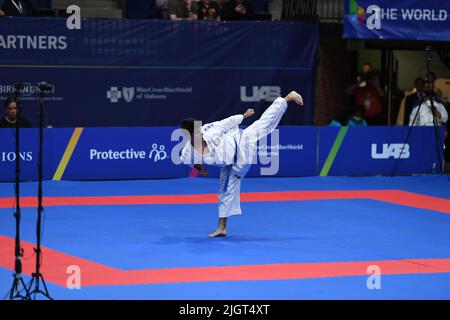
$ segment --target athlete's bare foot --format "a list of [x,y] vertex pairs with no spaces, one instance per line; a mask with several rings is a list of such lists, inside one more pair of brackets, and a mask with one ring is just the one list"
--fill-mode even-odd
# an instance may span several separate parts
[[303,99],[301,95],[294,91],[290,92],[285,98],[285,99],[287,102],[291,102],[290,101],[294,102],[299,105],[303,105]]
[[226,235],[226,231],[227,230],[223,229],[218,228],[216,231],[208,235],[208,237],[212,238],[219,237],[225,237]]

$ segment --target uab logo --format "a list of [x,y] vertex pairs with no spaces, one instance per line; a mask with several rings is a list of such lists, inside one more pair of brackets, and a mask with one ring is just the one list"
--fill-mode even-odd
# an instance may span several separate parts
[[281,96],[281,88],[278,86],[263,86],[259,87],[257,86],[253,86],[249,93],[246,86],[240,86],[241,102],[256,102],[263,101],[272,102],[277,98]]
[[408,143],[404,145],[400,143],[393,144],[383,144],[380,151],[377,144],[372,144],[371,155],[373,159],[387,159],[391,158],[398,159],[408,159],[410,156],[410,147]]

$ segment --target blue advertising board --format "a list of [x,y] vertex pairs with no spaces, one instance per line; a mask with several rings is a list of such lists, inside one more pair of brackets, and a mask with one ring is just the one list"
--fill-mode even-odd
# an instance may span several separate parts
[[[39,122],[36,115],[38,107],[35,84],[44,80],[55,85],[54,91],[45,98],[46,124],[55,127],[67,127],[80,126],[84,127],[103,126],[174,126],[179,125],[184,118],[193,117],[207,123],[228,117],[233,114],[244,113],[247,108],[255,109],[257,118],[278,96],[285,94],[284,90],[298,88],[307,103],[305,108],[289,108],[280,124],[301,123],[312,118],[311,112],[313,103],[309,94],[313,88],[313,83],[310,79],[310,72],[303,70],[284,70],[212,69],[173,69],[162,67],[133,69],[121,68],[66,68],[62,67],[50,68],[44,71],[40,68],[12,68],[2,67],[0,74],[0,83],[7,84],[13,83],[18,79],[27,79],[22,99],[23,115],[35,125]],[[11,94],[3,85],[3,92],[9,92],[2,95],[2,85],[0,84],[0,97],[5,98]]]
[[[439,162],[438,158],[435,132],[433,127],[414,127],[406,143],[404,143],[410,127],[350,127],[346,128],[330,127],[320,127],[319,157],[318,166],[322,175],[342,176],[367,175],[390,175],[394,173],[394,168],[399,158],[398,166],[395,171],[395,175],[426,174],[432,174],[434,170],[439,172]],[[439,139],[441,143],[441,159],[443,159],[443,147],[444,137],[442,128]],[[339,146],[338,135],[341,134],[342,142]],[[331,152],[334,146],[336,155]],[[329,170],[324,171],[328,166]]]
[[[298,176],[331,175],[335,176],[372,175],[391,175],[398,159],[397,175],[423,174],[432,174],[439,170],[434,127],[415,127],[404,148],[403,143],[410,127],[281,127],[259,145],[257,160],[248,173],[248,177],[271,176]],[[181,133],[176,131],[177,127],[144,127],[140,128],[55,128],[44,130],[44,179],[63,180],[95,180],[169,178],[187,177],[191,171],[191,167],[180,164],[179,155],[184,143]],[[22,180],[37,180],[38,134],[37,129],[21,129]],[[15,176],[15,139],[13,129],[0,129],[0,181],[13,181]],[[209,166],[210,177],[218,177],[219,168]],[[444,141],[441,129],[440,142]],[[440,149],[442,157],[443,143]]]
[[171,152],[178,142],[171,140],[171,133],[176,128],[166,127],[150,127],[148,128],[88,128],[84,130],[80,137],[73,154],[62,177],[63,179],[76,180],[103,179],[134,179],[157,178],[173,178],[187,176],[188,172],[188,167],[174,164],[171,159]]
[[64,18],[16,18],[9,17],[0,19],[0,103],[12,94],[12,84],[20,80],[25,85],[23,99],[24,113],[35,126],[36,84],[42,80],[54,85],[54,89],[45,100],[49,126],[58,127],[177,126],[183,118],[190,116],[200,119],[207,123],[253,108],[260,114],[279,96],[284,96],[292,90],[300,91],[304,98],[305,105],[301,112],[288,111],[288,115],[282,120],[282,125],[304,125],[313,123],[314,76],[319,35],[318,25],[298,23],[178,21],[109,19],[82,19],[81,30],[68,30]]

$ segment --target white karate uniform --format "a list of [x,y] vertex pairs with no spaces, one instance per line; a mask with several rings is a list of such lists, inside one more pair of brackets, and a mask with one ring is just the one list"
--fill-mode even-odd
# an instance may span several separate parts
[[203,125],[201,128],[202,135],[208,147],[209,153],[202,156],[199,152],[192,147],[191,143],[187,143],[184,147],[181,153],[181,159],[184,164],[188,164],[192,166],[195,164],[205,164],[214,165],[222,167],[220,175],[219,206],[219,217],[223,218],[242,213],[240,206],[240,191],[241,179],[245,177],[257,153],[257,141],[271,133],[278,125],[287,108],[287,101],[283,98],[277,98],[258,120],[244,130],[240,130],[239,127],[243,120],[243,115],[238,115],[232,116],[223,120]]

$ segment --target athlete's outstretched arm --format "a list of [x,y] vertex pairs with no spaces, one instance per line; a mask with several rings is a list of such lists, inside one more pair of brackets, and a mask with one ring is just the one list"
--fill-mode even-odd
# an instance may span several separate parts
[[226,132],[238,126],[242,123],[243,119],[251,116],[255,113],[253,109],[248,109],[244,114],[236,115],[227,118],[213,123],[215,126],[219,127],[222,132]]

